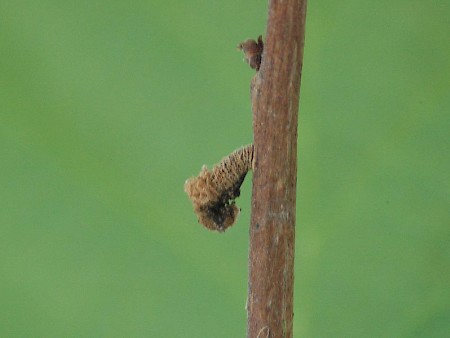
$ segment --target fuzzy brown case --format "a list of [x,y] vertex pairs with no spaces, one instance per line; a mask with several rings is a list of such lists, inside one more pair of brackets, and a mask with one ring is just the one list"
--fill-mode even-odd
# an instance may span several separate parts
[[235,204],[233,200],[240,196],[240,188],[248,171],[252,169],[253,165],[253,160],[254,148],[252,144],[241,148],[235,151],[223,159],[220,163],[216,165],[210,170],[203,166],[198,176],[188,179],[185,183],[184,188],[192,202],[194,210],[198,217],[198,221],[208,229],[222,232],[235,223],[240,210]]

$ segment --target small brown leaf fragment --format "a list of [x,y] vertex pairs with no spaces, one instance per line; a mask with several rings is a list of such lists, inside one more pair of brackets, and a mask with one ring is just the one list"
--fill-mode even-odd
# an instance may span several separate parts
[[253,69],[259,70],[261,63],[264,45],[263,44],[262,36],[259,36],[257,41],[253,40],[254,39],[249,39],[241,43],[236,48],[243,51],[245,56],[245,60],[250,66]]

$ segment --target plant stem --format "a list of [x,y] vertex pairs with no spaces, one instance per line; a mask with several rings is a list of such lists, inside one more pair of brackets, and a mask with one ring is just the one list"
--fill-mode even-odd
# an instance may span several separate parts
[[248,316],[247,337],[293,337],[293,293],[296,203],[297,153],[297,135],[298,109],[303,53],[306,10],[306,0],[269,0],[268,24],[261,68],[252,81],[252,99],[255,157],[253,178],[252,209],[250,232],[248,298],[247,306]]

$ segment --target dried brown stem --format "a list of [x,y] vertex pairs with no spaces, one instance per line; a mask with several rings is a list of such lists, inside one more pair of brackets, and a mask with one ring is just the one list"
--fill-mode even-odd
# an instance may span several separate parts
[[292,337],[293,315],[294,248],[295,240],[297,156],[297,133],[298,107],[303,53],[306,5],[306,0],[270,0],[269,5],[268,26],[260,70],[255,76],[252,82],[252,103],[254,118],[254,166],[249,258],[248,308],[248,320],[247,337],[256,338],[263,330],[271,337]]

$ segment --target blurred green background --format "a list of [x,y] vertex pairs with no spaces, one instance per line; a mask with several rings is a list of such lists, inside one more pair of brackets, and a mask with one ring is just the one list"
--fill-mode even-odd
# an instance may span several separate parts
[[[250,213],[251,176],[245,181],[238,204],[243,209],[237,224],[224,234],[210,232],[199,226],[183,188],[185,179],[198,173],[203,163],[211,166],[232,150],[253,140],[248,83],[254,73],[242,60],[243,56],[234,49],[240,41],[266,32],[267,1],[80,1],[1,1],[0,11],[0,337],[245,337],[246,315],[248,232]],[[294,336],[298,337],[450,337],[450,73],[450,2],[409,0],[368,2],[354,0],[339,3],[309,1],[299,120],[299,156]]]

